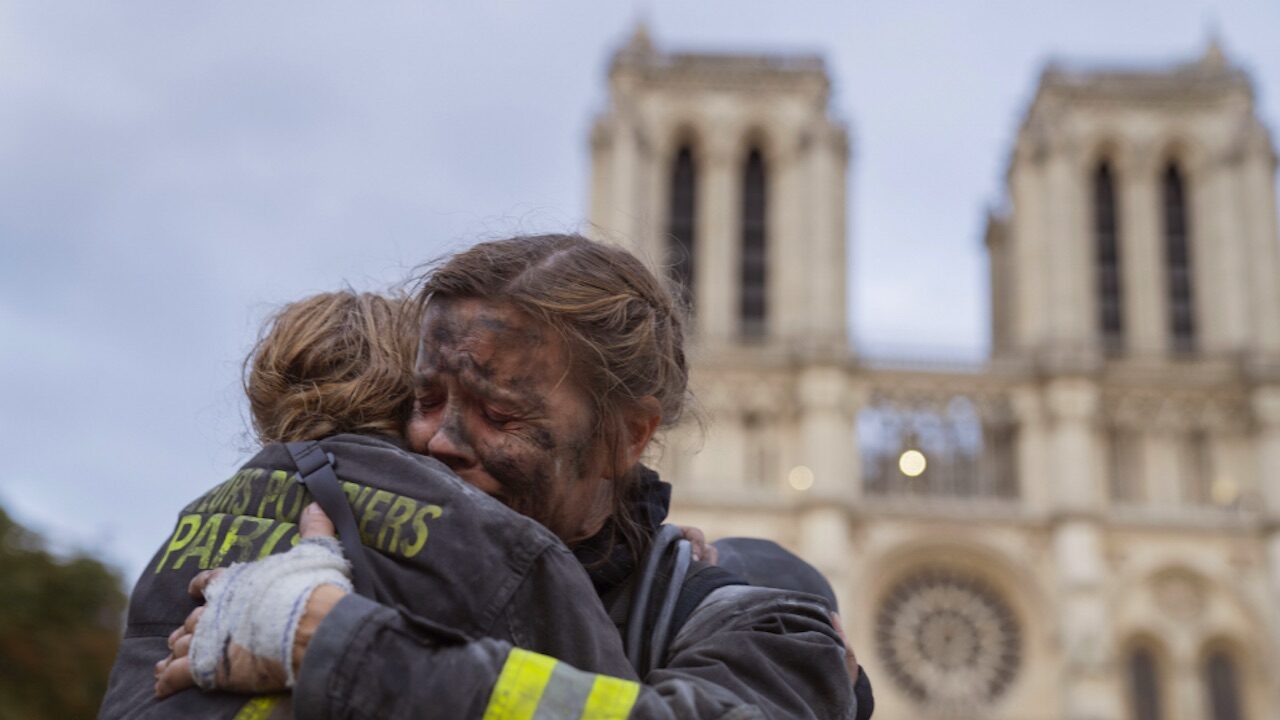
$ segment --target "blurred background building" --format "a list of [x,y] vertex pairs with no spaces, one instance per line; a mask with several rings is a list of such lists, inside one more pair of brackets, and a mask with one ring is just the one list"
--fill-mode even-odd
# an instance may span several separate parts
[[[694,316],[694,389],[708,423],[670,436],[656,464],[680,484],[675,518],[717,535],[772,537],[815,563],[835,584],[851,639],[876,683],[879,718],[1260,720],[1280,717],[1280,319],[1280,256],[1275,199],[1276,150],[1256,114],[1250,81],[1212,42],[1201,57],[1177,66],[1133,68],[1048,67],[1008,157],[1007,194],[990,213],[985,239],[990,261],[992,352],[984,363],[948,363],[945,358],[887,359],[859,355],[846,333],[846,190],[852,139],[828,106],[829,78],[821,57],[664,52],[641,27],[610,64],[608,106],[592,128],[591,221],[600,237],[619,240],[681,283]],[[929,287],[919,287],[918,303],[930,303]]]

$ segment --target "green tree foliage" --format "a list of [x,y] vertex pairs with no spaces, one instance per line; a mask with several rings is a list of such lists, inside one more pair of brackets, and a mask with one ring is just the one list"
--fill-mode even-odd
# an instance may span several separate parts
[[57,720],[95,717],[119,643],[125,598],[118,575],[100,562],[84,555],[62,560],[47,551],[42,538],[17,524],[0,508],[0,720]]

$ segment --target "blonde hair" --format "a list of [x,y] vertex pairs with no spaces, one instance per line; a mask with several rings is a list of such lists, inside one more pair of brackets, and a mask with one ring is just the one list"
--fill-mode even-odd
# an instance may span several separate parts
[[243,385],[249,401],[254,431],[262,443],[312,440],[339,433],[377,433],[401,436],[413,402],[411,376],[417,326],[402,297],[344,290],[316,295],[284,306],[268,320],[243,367]]

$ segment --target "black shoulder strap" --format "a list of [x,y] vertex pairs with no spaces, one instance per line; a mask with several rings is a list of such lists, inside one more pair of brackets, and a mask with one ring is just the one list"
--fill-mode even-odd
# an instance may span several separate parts
[[744,585],[748,583],[729,571],[699,562],[692,563],[690,543],[681,538],[680,527],[663,524],[655,535],[633,588],[624,641],[629,660],[640,676],[644,677],[662,661],[670,644],[694,610],[715,589],[729,585]]
[[305,487],[335,525],[346,556],[351,563],[354,587],[357,593],[369,598],[376,598],[373,572],[361,541],[355,518],[347,499],[339,484],[331,459],[314,440],[284,444],[299,471],[299,483]]

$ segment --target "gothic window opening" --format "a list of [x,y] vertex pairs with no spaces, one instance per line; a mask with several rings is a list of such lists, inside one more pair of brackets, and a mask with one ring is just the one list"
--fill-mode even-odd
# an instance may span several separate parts
[[1240,693],[1239,680],[1236,664],[1231,656],[1221,651],[1216,651],[1208,656],[1204,668],[1204,674],[1211,720],[1243,720],[1242,705]]
[[1132,505],[1141,503],[1144,499],[1141,456],[1141,437],[1138,433],[1120,428],[1111,428],[1108,433],[1108,469],[1110,477],[1109,489],[1112,501],[1119,504]]
[[1093,177],[1096,277],[1099,308],[1099,328],[1104,351],[1114,355],[1122,349],[1123,337],[1123,320],[1117,212],[1117,207],[1113,175],[1110,164],[1104,160],[1097,168]]
[[1203,505],[1211,503],[1213,499],[1212,486],[1214,471],[1212,463],[1212,450],[1208,434],[1202,430],[1196,430],[1187,434],[1185,440],[1181,445],[1182,456],[1180,464],[1182,475],[1182,484],[1185,501],[1190,504]]
[[1195,324],[1193,306],[1192,272],[1186,185],[1183,175],[1176,163],[1169,163],[1162,177],[1163,225],[1165,245],[1170,328],[1173,352],[1187,353],[1195,350]]
[[697,167],[692,150],[687,144],[677,150],[672,167],[667,232],[669,243],[667,261],[671,276],[687,308],[694,309],[696,228],[696,199]]
[[1130,652],[1128,664],[1129,686],[1134,720],[1163,720],[1158,662],[1153,652],[1147,647],[1137,647]]
[[743,338],[760,338],[766,334],[767,304],[767,178],[764,157],[758,148],[752,148],[748,153],[744,168],[743,183],[742,230],[740,280],[740,331]]
[[1010,410],[999,403],[987,403],[984,408],[967,395],[877,396],[858,413],[856,433],[863,465],[862,476],[867,495],[891,497],[923,497],[960,500],[1013,500],[1020,492],[1016,466],[1017,431],[1010,419]]

